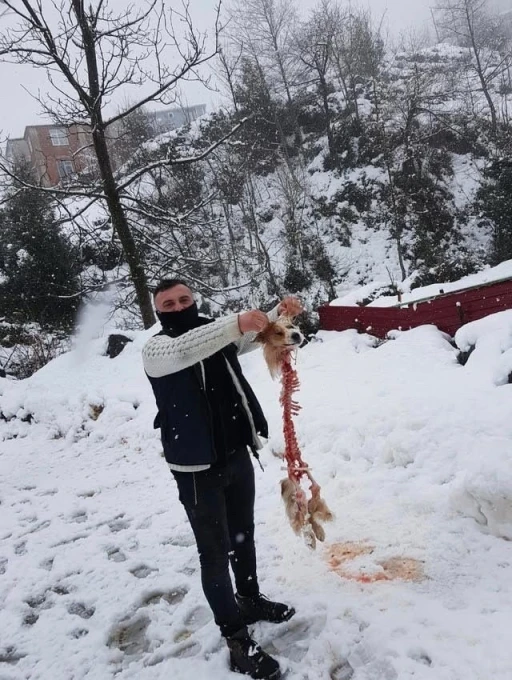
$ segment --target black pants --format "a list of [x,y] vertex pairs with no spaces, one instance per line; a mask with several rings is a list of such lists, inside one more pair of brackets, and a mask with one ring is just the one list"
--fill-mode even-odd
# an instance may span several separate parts
[[234,452],[222,466],[213,466],[208,470],[194,473],[173,471],[179,490],[179,497],[185,509],[195,537],[200,559],[202,584],[204,592],[222,634],[229,637],[244,625],[235,600],[229,569],[229,561],[234,574],[237,591],[240,595],[251,596],[259,593],[256,570],[256,558],[254,540],[254,499],[255,495],[254,470],[248,451],[246,447]]

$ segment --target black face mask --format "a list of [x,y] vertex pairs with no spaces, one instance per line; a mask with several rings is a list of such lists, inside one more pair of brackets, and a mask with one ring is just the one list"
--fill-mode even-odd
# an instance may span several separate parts
[[198,314],[197,304],[194,302],[193,304],[186,308],[176,312],[155,312],[164,330],[172,330],[180,335],[200,325],[201,323]]

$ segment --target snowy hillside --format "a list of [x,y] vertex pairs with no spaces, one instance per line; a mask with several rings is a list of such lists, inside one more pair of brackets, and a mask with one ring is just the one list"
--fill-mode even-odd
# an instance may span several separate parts
[[[287,29],[270,50],[246,49],[258,32],[242,2],[232,18],[241,35],[228,35],[222,68],[230,85],[223,107],[186,126],[155,137],[146,111],[127,112],[121,147],[112,149],[114,158],[122,158],[112,178],[118,189],[108,202],[97,177],[80,175],[54,192],[9,182],[2,190],[7,202],[0,209],[0,373],[24,378],[66,348],[80,304],[110,298],[114,325],[135,330],[153,323],[149,290],[164,276],[183,277],[198,293],[201,310],[211,315],[248,306],[268,309],[285,294],[299,294],[310,313],[309,326],[314,328],[316,308],[356,287],[382,281],[391,297],[440,281],[451,282],[512,258],[511,218],[512,212],[512,135],[511,28],[505,15],[487,24],[474,17],[480,42],[477,47],[453,26],[438,45],[412,39],[397,49],[387,42],[369,13],[357,8],[319,5],[308,19],[276,22]],[[123,213],[123,228],[115,215]],[[121,204],[112,212],[112,200]]]
[[[457,349],[433,327],[422,327],[379,345],[373,338],[352,332],[322,334],[299,352],[298,369],[302,381],[297,429],[304,455],[337,517],[327,528],[327,545],[312,553],[292,532],[285,519],[278,484],[283,474],[277,454],[282,446],[278,384],[271,381],[259,352],[244,358],[244,369],[266,409],[272,436],[262,455],[265,473],[257,468],[257,546],[263,592],[293,602],[298,615],[283,625],[257,624],[255,637],[288,669],[289,680],[510,680],[512,653],[507,639],[512,606],[510,574],[512,527],[511,419],[512,387],[506,382],[512,366],[512,311],[461,328],[456,341],[461,348],[476,347],[464,367],[457,362]],[[149,385],[142,371],[140,350],[151,331],[132,334],[133,340],[115,360],[104,356],[105,338],[59,357],[25,381],[0,380],[0,679],[5,680],[106,680],[110,678],[146,680],[228,680],[227,653],[201,593],[194,542],[152,424],[155,409]]]

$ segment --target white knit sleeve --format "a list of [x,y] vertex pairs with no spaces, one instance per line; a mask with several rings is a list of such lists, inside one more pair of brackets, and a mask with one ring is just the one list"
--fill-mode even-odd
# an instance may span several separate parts
[[145,345],[142,351],[144,368],[148,375],[155,378],[160,377],[180,371],[212,355],[229,344],[238,341],[241,336],[238,324],[238,315],[233,314],[221,318],[213,322],[191,330],[177,337],[173,338],[166,335],[158,335],[151,338]]
[[[238,354],[244,354],[255,350],[256,349],[261,347],[260,343],[254,341],[257,334],[256,332],[250,332],[242,335],[242,336],[236,343],[238,350]],[[278,304],[266,314],[270,322],[276,321],[279,316],[278,309]]]

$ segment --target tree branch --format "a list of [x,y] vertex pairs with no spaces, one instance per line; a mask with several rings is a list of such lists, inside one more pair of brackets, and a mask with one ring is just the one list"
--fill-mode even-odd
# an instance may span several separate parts
[[195,156],[177,159],[169,159],[152,163],[136,171],[123,182],[119,186],[119,192],[123,191],[141,177],[155,169],[166,167],[185,166],[203,160],[216,149],[224,143],[228,139],[234,135],[246,122],[254,117],[254,113],[243,118],[238,124],[222,137],[211,145],[203,152]]

